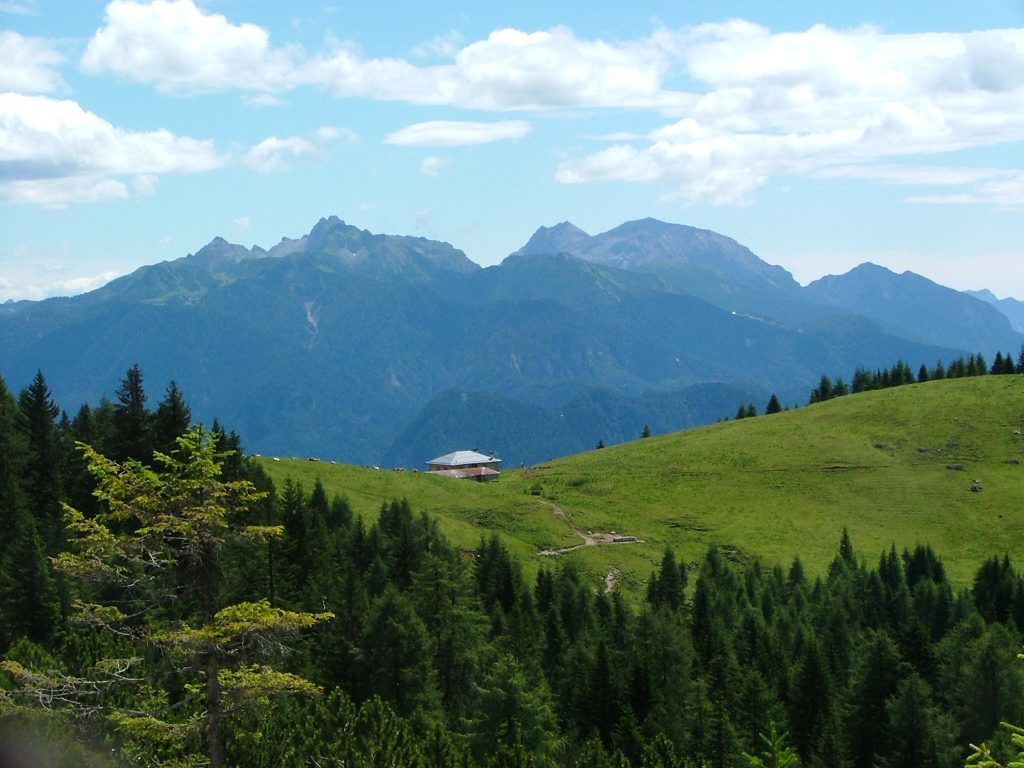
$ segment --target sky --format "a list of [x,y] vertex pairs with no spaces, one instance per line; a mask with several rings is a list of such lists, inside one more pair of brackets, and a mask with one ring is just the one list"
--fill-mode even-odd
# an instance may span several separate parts
[[215,237],[268,249],[283,237],[298,238],[329,214],[376,233],[415,235],[452,243],[480,265],[494,265],[524,244],[536,229],[568,220],[593,235],[644,217],[710,229],[733,238],[804,283],[870,261],[898,272],[911,270],[945,285],[1024,299],[1024,0],[837,2],[742,2],[687,0],[619,3],[539,2],[256,2],[249,0],[0,0],[0,301],[82,293],[141,266],[193,253]]

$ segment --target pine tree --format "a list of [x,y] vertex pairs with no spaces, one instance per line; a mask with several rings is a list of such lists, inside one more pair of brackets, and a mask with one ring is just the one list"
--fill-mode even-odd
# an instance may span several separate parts
[[550,756],[558,746],[556,717],[549,689],[542,680],[534,681],[516,658],[508,654],[502,654],[489,664],[479,684],[476,699],[475,714],[470,727],[477,764],[484,764],[482,757],[495,754],[520,755],[521,762],[511,764],[526,765],[525,755]]
[[786,743],[789,736],[788,732],[779,733],[775,722],[771,721],[769,734],[760,733],[760,738],[764,746],[764,750],[760,756],[754,756],[744,752],[743,757],[747,762],[748,768],[796,768],[799,764],[798,756]]
[[896,694],[900,681],[908,671],[894,642],[885,633],[877,633],[868,639],[851,675],[849,711],[846,717],[849,752],[854,765],[874,765],[890,750],[887,743],[890,733],[887,702]]
[[117,402],[114,406],[113,423],[116,434],[114,449],[112,453],[117,460],[134,459],[145,462],[149,460],[152,452],[149,434],[149,422],[150,416],[145,404],[147,399],[143,386],[142,374],[137,364],[129,368],[116,391]]
[[670,548],[665,550],[658,573],[652,575],[648,585],[647,600],[653,605],[665,605],[673,610],[677,610],[681,607],[686,584],[686,571],[677,564],[674,553]]
[[931,694],[927,683],[915,673],[900,682],[896,693],[887,703],[887,718],[891,724],[888,751],[884,764],[888,768],[943,768],[951,764],[950,758],[954,752],[950,743],[950,736],[953,730],[952,723],[938,713],[931,699]]
[[[22,431],[18,428],[19,418],[19,411],[17,402],[6,387],[4,380],[0,377],[0,530],[9,531],[14,525],[16,511],[25,504],[23,489],[17,479],[22,476],[27,449]],[[4,552],[5,542],[0,538],[0,556]]]
[[52,398],[49,388],[41,371],[37,371],[32,383],[19,394],[20,425],[27,447],[23,478],[26,497],[38,532],[48,553],[53,554],[60,548],[62,536],[61,509],[61,450],[60,435],[55,420],[60,411]]
[[[66,510],[74,551],[60,553],[56,561],[60,571],[83,582],[82,597],[75,602],[74,620],[110,632],[120,643],[131,642],[132,656],[103,659],[83,676],[70,678],[55,670],[40,674],[9,660],[0,664],[16,683],[24,704],[47,707],[67,705],[81,712],[105,712],[127,741],[127,748],[149,756],[150,761],[174,760],[193,763],[196,731],[205,732],[205,758],[212,768],[224,766],[224,721],[234,707],[284,691],[315,692],[317,688],[302,678],[258,663],[284,650],[283,639],[332,615],[296,613],[273,608],[265,600],[226,605],[221,601],[222,550],[232,534],[264,540],[280,535],[280,528],[233,524],[258,497],[249,482],[220,482],[221,458],[209,433],[197,427],[181,437],[174,455],[156,454],[157,471],[136,461],[116,462],[83,445],[104,511],[92,519],[71,508]],[[146,683],[161,668],[144,669],[146,659],[170,660],[175,678],[195,681],[184,689],[181,702],[151,695]],[[91,599],[84,585],[92,581],[107,585]]]
[[[175,381],[172,380],[168,386],[163,400],[159,403],[155,412],[152,417],[152,444],[155,449],[168,454],[175,449],[177,438],[184,434],[191,425],[191,410],[185,401]],[[227,445],[222,447],[227,450]]]
[[990,372],[993,375],[999,375],[1003,373],[1004,362],[1002,352],[997,350]]
[[772,393],[765,409],[765,414],[774,414],[782,411],[781,405],[775,393]]
[[816,403],[825,401],[833,397],[833,386],[831,380],[827,375],[823,374],[820,380],[819,385],[816,389],[812,391],[810,398],[810,403]]
[[368,619],[362,644],[362,655],[366,665],[366,673],[370,694],[379,696],[390,703],[399,715],[406,717],[416,716],[424,723],[440,715],[440,696],[432,665],[434,649],[432,640],[408,598],[389,586]]
[[641,433],[641,438],[649,438],[651,435],[651,430],[646,422],[643,426]]
[[0,649],[21,637],[39,644],[48,644],[54,637],[62,619],[58,591],[44,547],[33,520],[26,508],[15,509],[14,525],[5,531],[8,543],[0,560],[0,629]]

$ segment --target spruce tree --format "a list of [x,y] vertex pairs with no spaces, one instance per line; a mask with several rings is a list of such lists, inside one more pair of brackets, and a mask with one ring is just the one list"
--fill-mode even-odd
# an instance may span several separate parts
[[[0,664],[18,688],[6,697],[21,697],[21,704],[47,708],[68,707],[81,714],[105,714],[126,740],[126,748],[156,763],[197,764],[198,755],[212,768],[224,766],[225,719],[235,705],[258,703],[271,694],[290,691],[314,693],[319,689],[304,679],[259,663],[284,651],[283,639],[332,615],[288,612],[271,606],[264,600],[226,605],[222,599],[222,553],[231,535],[265,539],[280,535],[280,528],[237,524],[258,496],[250,483],[219,481],[221,457],[209,433],[197,427],[181,437],[174,455],[157,454],[155,471],[136,461],[117,462],[83,445],[103,508],[101,514],[89,519],[75,509],[66,509],[73,550],[59,554],[56,563],[65,575],[82,581],[82,594],[75,604],[74,621],[108,632],[128,655],[102,659],[81,676],[69,676],[56,669],[40,673],[9,659]],[[148,685],[161,671],[170,672],[178,683],[187,682],[178,701],[152,695]],[[105,585],[94,593],[89,584]],[[199,730],[204,747],[197,751]]]
[[5,533],[8,543],[0,560],[0,629],[0,649],[6,648],[7,644],[21,638],[25,638],[39,644],[49,644],[57,632],[62,618],[58,591],[44,547],[33,520],[27,509],[23,507],[15,510],[14,526],[6,529]]
[[113,421],[115,440],[111,453],[117,460],[134,459],[148,463],[152,453],[149,429],[150,414],[146,408],[146,396],[143,386],[143,379],[140,367],[136,364],[129,368],[116,391],[117,402],[114,406]]
[[775,393],[772,393],[765,409],[765,414],[774,414],[782,411],[781,405]]
[[38,532],[48,553],[53,555],[60,548],[62,535],[61,506],[61,466],[62,452],[60,434],[55,420],[60,411],[52,398],[49,388],[41,371],[37,371],[32,383],[19,394],[19,423],[24,436],[27,449],[23,478],[26,497]]
[[[164,397],[158,405],[152,416],[152,444],[155,450],[168,453],[174,450],[177,438],[184,434],[191,425],[191,410],[185,401],[175,381],[172,380],[168,386]],[[228,449],[228,445],[221,448]]]
[[787,743],[789,735],[787,732],[779,733],[775,722],[771,721],[768,734],[760,733],[760,739],[764,748],[759,757],[744,752],[743,756],[749,768],[796,768],[799,763],[798,756]]
[[[18,480],[22,475],[27,453],[23,432],[18,428],[19,418],[18,404],[7,388],[4,380],[0,376],[0,530],[7,531],[12,530],[15,523],[16,511],[25,504],[24,490]],[[4,553],[6,541],[0,538],[0,555]]]

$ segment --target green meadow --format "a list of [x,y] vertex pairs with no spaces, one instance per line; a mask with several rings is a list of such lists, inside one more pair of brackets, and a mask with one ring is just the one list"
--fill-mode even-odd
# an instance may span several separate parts
[[[573,558],[597,580],[615,570],[618,585],[635,595],[667,546],[688,564],[696,565],[710,543],[718,545],[731,559],[788,567],[797,555],[810,575],[822,574],[834,555],[844,526],[848,530],[858,556],[874,564],[883,550],[930,544],[942,558],[953,581],[966,587],[984,558],[1005,553],[1018,560],[1024,548],[1024,375],[944,380],[852,395],[777,414],[726,422],[596,450],[530,468],[505,471],[497,482],[480,484],[413,473],[290,459],[258,459],[278,486],[289,476],[310,489],[318,476],[330,496],[341,494],[366,519],[373,519],[384,500],[407,498],[415,510],[438,518],[442,529],[457,545],[473,550],[483,536],[498,534],[532,571],[551,557]],[[602,542],[552,556],[538,553],[585,544],[581,535],[635,537],[636,542]],[[438,454],[464,446],[437,446]]]

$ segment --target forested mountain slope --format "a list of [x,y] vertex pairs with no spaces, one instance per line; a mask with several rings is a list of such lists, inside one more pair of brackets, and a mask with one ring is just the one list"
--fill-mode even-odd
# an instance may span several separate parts
[[[973,745],[987,740],[1004,763],[1014,756],[1000,722],[1024,722],[1024,670],[1017,658],[1024,626],[1024,578],[1013,558],[1021,549],[1022,374],[982,375],[977,375],[840,396],[800,409],[646,439],[510,473],[491,485],[309,461],[240,460],[237,435],[189,427],[189,408],[171,386],[154,410],[145,406],[138,369],[129,370],[111,402],[61,419],[41,374],[15,397],[0,380],[0,634],[0,748],[58,768],[159,764],[301,768],[311,763],[442,768],[533,766],[537,768],[681,768],[789,763],[815,768],[862,765],[960,768]],[[78,439],[102,450],[73,448]]]
[[[318,456],[362,464],[397,462],[412,466],[457,447],[447,442],[470,435],[515,462],[532,462],[637,435],[645,421],[661,432],[731,416],[738,401],[763,403],[773,391],[787,406],[806,402],[808,382],[905,359],[911,366],[954,357],[963,351],[884,332],[877,320],[806,302],[789,274],[721,235],[647,220],[627,224],[590,241],[594,247],[580,258],[562,253],[533,253],[581,240],[582,236],[535,238],[530,249],[483,270],[453,246],[420,238],[372,234],[333,217],[321,220],[309,234],[267,249],[236,246],[218,238],[192,256],[149,266],[82,297],[0,305],[0,373],[17,388],[43,370],[59,404],[96,403],[125,369],[137,363],[149,381],[176,381],[201,420],[217,418],[238,428],[255,452]],[[494,411],[444,410],[446,392],[481,393]],[[658,265],[692,265],[714,277],[678,283]],[[525,409],[534,414],[528,435],[506,429]],[[724,296],[757,296],[758,307],[737,304],[719,301]],[[697,384],[710,396],[691,398]],[[988,347],[964,351],[994,354]]]

